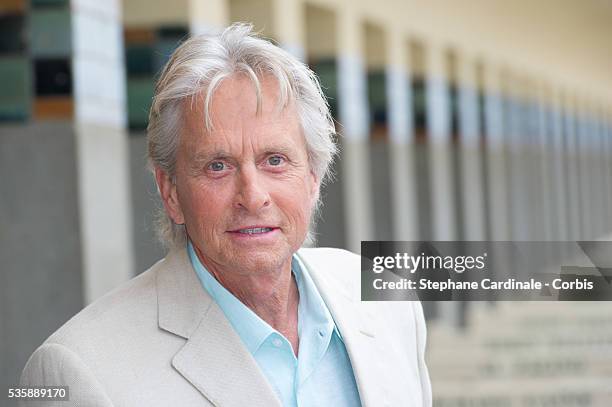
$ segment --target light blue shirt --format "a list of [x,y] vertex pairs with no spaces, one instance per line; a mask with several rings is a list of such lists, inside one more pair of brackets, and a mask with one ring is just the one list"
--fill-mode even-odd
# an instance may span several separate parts
[[200,262],[190,241],[187,247],[191,262],[203,286],[219,306],[252,355],[285,407],[333,406],[337,407],[360,406],[360,400],[351,365],[344,343],[330,313],[308,273],[297,256],[293,256],[292,269],[299,291],[298,319],[299,353],[296,358],[289,341],[281,334],[259,317],[219,283]]

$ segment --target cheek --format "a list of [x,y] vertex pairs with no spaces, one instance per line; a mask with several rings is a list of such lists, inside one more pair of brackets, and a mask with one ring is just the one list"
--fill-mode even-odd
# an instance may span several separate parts
[[294,223],[294,227],[299,230],[308,229],[312,209],[311,203],[312,201],[310,194],[306,193],[300,194],[296,193],[297,190],[294,188],[283,195],[280,205],[290,219]]
[[192,185],[181,195],[185,204],[183,206],[188,213],[185,214],[194,225],[196,225],[205,232],[213,226],[218,221],[224,218],[223,214],[230,206],[227,202],[223,188],[216,188],[212,190],[206,186],[196,185]]

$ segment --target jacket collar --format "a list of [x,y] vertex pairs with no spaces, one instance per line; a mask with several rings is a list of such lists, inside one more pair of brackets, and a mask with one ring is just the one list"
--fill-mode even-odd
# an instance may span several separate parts
[[185,249],[173,249],[162,262],[157,274],[158,312],[158,323],[160,328],[184,338],[188,339],[198,326],[203,316],[213,303],[212,299],[205,290],[203,290],[190,263]]
[[374,315],[369,311],[367,305],[360,300],[361,287],[360,280],[360,273],[353,270],[361,270],[360,257],[337,249],[302,249],[297,252],[302,262],[308,269],[313,280],[332,315],[341,335],[351,362],[362,405],[367,406],[383,406],[389,392],[386,388],[388,369],[383,364],[381,355],[389,351],[382,348],[381,341],[377,340],[377,332]]
[[218,306],[202,287],[189,261],[186,248],[172,250],[165,259],[157,272],[158,322],[160,328],[186,339],[186,343],[174,356],[171,363],[173,367],[214,405],[219,407],[244,405],[261,406],[280,406],[280,402],[253,358]]

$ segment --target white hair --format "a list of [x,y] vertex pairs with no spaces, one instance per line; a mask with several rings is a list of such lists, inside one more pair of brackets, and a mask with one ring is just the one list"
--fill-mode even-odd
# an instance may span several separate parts
[[[278,107],[285,108],[291,101],[295,102],[303,134],[306,142],[309,165],[321,184],[329,177],[331,164],[337,152],[337,148],[334,142],[335,128],[326,99],[315,74],[304,64],[284,50],[263,39],[256,37],[250,24],[236,23],[227,28],[219,34],[193,36],[177,48],[163,69],[156,85],[147,130],[149,166],[152,171],[157,167],[164,171],[173,180],[175,176],[176,154],[182,129],[184,101],[188,98],[192,99],[199,95],[204,95],[204,123],[209,132],[212,128],[209,110],[213,94],[223,80],[235,74],[244,74],[254,83],[257,99],[257,109],[259,113],[262,99],[260,81],[265,74],[277,80],[279,90]],[[156,224],[157,235],[167,247],[185,244],[185,226],[174,224],[161,207]],[[318,200],[314,213],[320,207]],[[313,239],[310,231],[308,239]]]

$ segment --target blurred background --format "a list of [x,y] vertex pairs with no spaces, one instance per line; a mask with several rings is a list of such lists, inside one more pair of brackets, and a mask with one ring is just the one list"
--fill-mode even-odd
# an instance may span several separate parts
[[[336,180],[324,188],[324,205],[317,228],[319,246],[343,247],[358,252],[360,240],[575,240],[608,239],[612,231],[612,2],[605,0],[488,1],[356,0],[0,0],[0,390],[15,385],[28,356],[45,338],[88,303],[153,264],[165,254],[151,228],[157,201],[153,179],[145,169],[145,131],[155,77],[174,48],[191,33],[214,31],[234,21],[251,21],[257,30],[307,63],[319,76],[338,124],[342,152],[335,166]],[[612,304],[605,302],[508,302],[502,303],[424,302],[429,332],[428,356],[435,406],[612,406]]]

